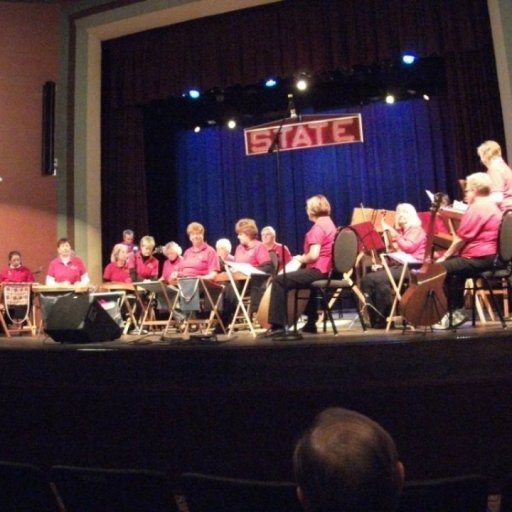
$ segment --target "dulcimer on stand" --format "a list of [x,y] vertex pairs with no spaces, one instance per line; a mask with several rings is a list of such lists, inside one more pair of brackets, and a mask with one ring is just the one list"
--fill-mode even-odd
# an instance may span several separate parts
[[435,219],[443,197],[443,193],[436,193],[430,209],[430,214],[424,260],[420,269],[416,271],[411,270],[411,274],[409,286],[405,291],[400,302],[403,319],[415,327],[422,326],[430,326],[438,322],[444,315],[448,309],[447,300],[444,290],[444,282],[447,271],[443,265],[433,262],[432,255],[433,235],[435,224]]

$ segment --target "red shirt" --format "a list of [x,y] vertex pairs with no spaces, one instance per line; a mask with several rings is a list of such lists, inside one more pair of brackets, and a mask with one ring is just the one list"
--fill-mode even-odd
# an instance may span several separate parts
[[[275,242],[271,249],[270,247],[269,252],[273,252],[276,254],[278,262],[278,270],[281,270],[283,267],[283,244]],[[284,246],[284,264],[287,264],[293,258],[287,246]]]
[[218,257],[214,248],[204,242],[199,248],[190,247],[186,250],[178,267],[179,277],[193,277],[206,275],[212,271],[220,271],[220,266]]
[[271,261],[268,249],[264,246],[262,242],[258,240],[252,240],[252,246],[250,247],[243,246],[242,244],[238,245],[235,251],[234,258],[235,262],[248,263],[255,267],[258,267],[267,263]]
[[475,202],[471,204],[462,217],[456,234],[466,242],[460,251],[460,256],[471,258],[492,255],[497,253],[497,245],[499,229],[502,216],[502,212],[495,202],[488,198],[478,198]]
[[499,157],[492,160],[487,172],[492,182],[491,192],[498,192],[503,194],[503,199],[500,203],[500,207],[503,211],[512,207],[512,169],[504,162],[503,158]]
[[56,282],[68,282],[72,284],[80,282],[82,276],[87,273],[84,262],[77,256],[72,256],[66,264],[58,257],[52,260],[49,265],[47,275],[54,278]]
[[16,268],[6,267],[0,271],[0,282],[35,282],[34,277],[32,273],[28,267],[22,265]]
[[425,253],[427,238],[425,231],[421,226],[411,226],[404,230],[398,230],[398,235],[395,240],[400,250],[413,256],[417,261],[423,261]]
[[331,269],[332,263],[332,248],[336,232],[336,227],[332,220],[329,216],[322,216],[317,219],[311,229],[306,233],[304,243],[304,255],[309,252],[311,245],[320,244],[320,253],[318,258],[314,261],[308,262],[306,265],[307,268],[315,268],[319,270],[323,273],[327,273]]
[[178,272],[179,270],[179,266],[182,259],[182,258],[183,257],[179,256],[173,261],[172,261],[168,259],[164,262],[162,274],[162,278],[167,281],[170,277],[173,272]]
[[127,263],[124,266],[120,267],[115,263],[110,262],[104,269],[103,278],[107,281],[117,283],[131,283],[132,281]]
[[128,269],[135,269],[139,279],[154,279],[158,277],[159,263],[157,259],[152,255],[145,259],[144,259],[139,251],[136,254],[129,257],[127,267],[128,265]]

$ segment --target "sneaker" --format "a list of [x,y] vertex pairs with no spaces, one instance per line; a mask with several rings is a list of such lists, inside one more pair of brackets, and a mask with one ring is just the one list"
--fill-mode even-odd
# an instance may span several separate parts
[[437,330],[448,330],[450,327],[450,319],[449,317],[450,315],[448,311],[440,320],[440,321],[432,325],[432,329]]

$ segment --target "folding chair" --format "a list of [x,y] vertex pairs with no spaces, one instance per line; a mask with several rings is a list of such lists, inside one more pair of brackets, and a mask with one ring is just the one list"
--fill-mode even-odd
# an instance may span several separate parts
[[[176,287],[167,284],[161,281],[156,281],[152,282],[138,282],[134,283],[135,292],[142,311],[139,322],[139,335],[146,326],[153,328],[158,326],[163,327],[163,334],[166,334],[175,318],[175,310],[177,306],[179,298],[179,291]],[[156,305],[161,305],[163,310],[167,311],[168,315],[166,319],[157,319],[155,311]]]
[[[211,280],[206,280],[199,277],[186,277],[178,279],[177,285],[179,292],[179,307],[181,312],[185,314],[184,325],[185,323],[184,334],[188,334],[191,326],[196,325],[199,330],[209,333],[215,320],[218,322],[224,333],[226,329],[219,312],[219,308],[221,303],[224,291],[224,285]],[[197,314],[201,312],[209,313],[207,318],[198,318]]]
[[0,314],[1,318],[0,322],[7,337],[14,333],[18,334],[27,333],[35,337],[37,330],[35,320],[33,303],[32,298],[32,287],[31,283],[12,283],[6,282],[1,284],[1,301],[3,310]]
[[104,511],[121,512],[177,512],[177,507],[168,477],[162,472],[145,470],[89,468],[66,466],[53,466],[50,470],[50,479],[54,484],[67,512],[100,512]]

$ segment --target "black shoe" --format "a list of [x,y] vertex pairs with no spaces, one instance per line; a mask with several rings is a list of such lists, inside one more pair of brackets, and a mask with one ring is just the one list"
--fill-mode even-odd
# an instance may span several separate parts
[[315,323],[306,322],[306,324],[301,328],[301,332],[306,333],[317,334],[317,327]]
[[265,331],[261,336],[261,337],[268,338],[272,338],[273,336],[280,335],[285,333],[285,328],[281,326],[275,325]]

